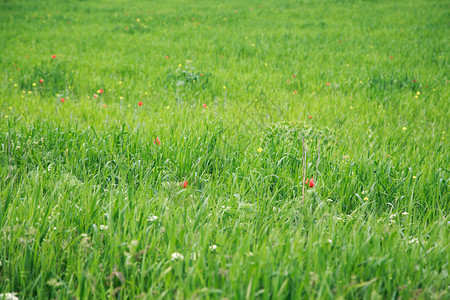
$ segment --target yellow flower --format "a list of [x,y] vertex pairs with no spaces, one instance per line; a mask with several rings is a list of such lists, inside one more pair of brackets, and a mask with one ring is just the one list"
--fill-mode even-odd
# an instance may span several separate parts
[[257,150],[258,152],[262,152],[264,150],[262,148],[258,148]]
[[353,109],[353,106],[350,106],[350,109]]
[[419,92],[418,90],[417,95],[420,95],[420,91]]
[[124,82],[120,81],[117,83],[121,84]]
[[416,176],[412,176],[413,179],[416,179]]
[[366,197],[362,200],[367,201],[370,199],[367,197]]
[[182,64],[179,64],[178,67],[182,67]]
[[166,109],[170,109],[170,106],[166,106]]
[[31,84],[34,86],[36,86],[36,83]]
[[226,86],[223,86],[223,89],[226,90]]
[[403,127],[402,130],[405,131],[408,129],[405,127]]
[[17,87],[19,85],[15,83],[14,86],[15,87]]

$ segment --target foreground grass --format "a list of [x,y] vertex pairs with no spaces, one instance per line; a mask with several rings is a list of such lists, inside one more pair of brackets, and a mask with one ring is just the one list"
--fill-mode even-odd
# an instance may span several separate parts
[[[448,166],[448,31],[445,2],[358,2],[266,2],[189,3],[141,2],[131,5],[117,1],[92,2],[14,1],[0,4],[1,67],[0,138],[0,293],[15,292],[21,298],[101,298],[106,297],[141,298],[448,298],[449,221]],[[317,184],[303,193],[303,169]],[[306,148],[306,165],[301,155]]]

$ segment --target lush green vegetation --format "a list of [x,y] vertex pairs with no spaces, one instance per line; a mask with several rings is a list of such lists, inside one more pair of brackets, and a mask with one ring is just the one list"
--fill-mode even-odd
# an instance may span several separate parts
[[449,298],[449,159],[448,140],[449,114],[448,61],[450,32],[447,1],[200,1],[29,1],[5,0],[0,3],[0,175],[0,293],[15,293],[19,299],[40,298],[186,298],[273,299],[292,298],[440,299]]

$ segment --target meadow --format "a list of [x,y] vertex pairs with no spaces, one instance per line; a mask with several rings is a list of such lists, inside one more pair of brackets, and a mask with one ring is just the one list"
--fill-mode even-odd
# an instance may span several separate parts
[[449,91],[448,82],[449,50],[449,2],[444,0],[314,1],[184,1],[138,0],[58,1],[4,0],[0,1],[0,295],[13,299],[317,299],[449,299],[449,256]]

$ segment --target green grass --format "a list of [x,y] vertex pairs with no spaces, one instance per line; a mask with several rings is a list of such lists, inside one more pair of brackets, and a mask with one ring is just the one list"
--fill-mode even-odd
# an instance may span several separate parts
[[[88,299],[96,298],[189,299],[282,299],[286,298],[443,299],[449,298],[449,98],[448,75],[449,55],[449,4],[445,1],[210,1],[29,1],[7,0],[0,2],[0,248],[0,294],[14,292],[21,299],[37,298]],[[304,179],[314,177],[315,187],[303,186]],[[171,259],[178,252],[185,259]]]

